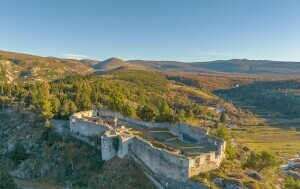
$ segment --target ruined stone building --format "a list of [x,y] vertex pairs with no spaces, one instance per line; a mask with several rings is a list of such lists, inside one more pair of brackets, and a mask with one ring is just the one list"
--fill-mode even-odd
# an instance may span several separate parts
[[128,155],[132,155],[141,161],[157,176],[172,179],[179,182],[187,181],[190,178],[200,173],[210,171],[217,168],[225,157],[225,150],[226,142],[219,138],[208,135],[209,129],[196,127],[181,123],[173,125],[165,123],[157,123],[147,122],[123,116],[119,113],[109,111],[101,109],[95,109],[89,111],[79,112],[70,116],[70,130],[74,133],[85,136],[97,136],[101,137],[101,150],[103,160],[107,161],[116,156],[123,158]]

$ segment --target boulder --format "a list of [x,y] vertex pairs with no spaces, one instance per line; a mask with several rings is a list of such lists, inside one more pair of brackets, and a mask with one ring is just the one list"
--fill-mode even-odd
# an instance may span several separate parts
[[252,171],[248,173],[248,176],[256,180],[263,180],[264,179],[262,175],[259,173],[255,171]]
[[222,179],[217,177],[218,178],[214,178],[213,181],[214,183],[220,186],[223,184],[223,180]]
[[242,182],[239,181],[234,179],[226,179],[225,181],[224,179],[225,187],[227,189],[243,189],[245,188]]

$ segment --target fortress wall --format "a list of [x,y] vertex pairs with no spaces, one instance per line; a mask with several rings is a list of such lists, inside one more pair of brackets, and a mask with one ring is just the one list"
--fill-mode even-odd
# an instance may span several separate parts
[[117,112],[108,111],[108,110],[99,109],[99,110],[95,110],[95,114],[97,115],[97,111],[98,111],[99,116],[110,117],[116,117],[121,120],[123,120],[129,123],[149,128],[149,127],[154,128],[170,128],[171,126],[171,124],[165,123],[147,122],[146,122],[136,119],[124,116],[121,114]]
[[129,146],[130,146],[133,140],[133,137],[128,138],[120,137],[119,140],[120,138],[120,143],[118,152],[118,156],[119,158],[123,158],[127,155],[129,150]]
[[171,127],[170,128],[170,133],[171,133],[176,136],[181,137],[181,134],[184,134],[190,136],[192,138],[196,139],[198,142],[200,138],[201,138],[208,134],[208,129],[196,127],[182,123],[178,123],[180,124],[176,124]]
[[180,155],[176,155],[164,150],[153,147],[151,144],[144,140],[139,138],[135,137],[131,145],[131,150],[133,154],[134,154],[140,159],[159,177],[160,175],[179,181],[186,181],[188,178],[189,159],[186,157]]
[[[105,162],[106,161],[111,159],[117,155],[119,158],[123,158],[128,154],[129,150],[129,146],[131,145],[133,138],[133,136],[129,137],[123,137],[119,135],[113,135],[107,136],[109,135],[105,134],[101,137],[101,146],[102,158]],[[119,148],[117,152],[113,146],[114,141],[117,137],[119,142]]]
[[210,171],[218,168],[223,160],[225,159],[225,153],[220,154],[222,155],[217,155],[215,151],[211,151],[211,152],[200,155],[193,159],[190,159],[189,176],[190,177],[197,175],[200,173]]
[[[117,155],[121,158],[127,155],[129,150],[145,163],[155,174],[170,178],[180,182],[185,181],[189,178],[200,173],[212,170],[218,168],[220,164],[225,157],[225,152],[226,142],[219,138],[210,136],[207,129],[194,127],[183,123],[173,125],[162,123],[151,123],[142,121],[124,116],[119,113],[100,109],[99,110],[95,109],[95,111],[86,111],[73,114],[70,118],[70,128],[72,132],[77,132],[85,136],[102,135],[102,142],[101,147],[103,160],[108,160]],[[173,154],[165,150],[153,147],[153,145],[142,139],[137,137],[107,136],[104,132],[112,129],[110,125],[101,124],[84,119],[84,117],[88,117],[99,116],[97,115],[107,117],[116,117],[120,120],[120,124],[123,121],[148,128],[168,128],[172,134],[182,138],[184,134],[195,139],[200,143],[204,143],[216,147],[216,151],[212,151],[194,158],[190,158],[180,155]],[[117,153],[112,144],[115,137],[119,137],[120,145]]]
[[97,111],[100,116],[109,117],[116,117],[121,120],[123,120],[129,123],[137,125],[144,127],[151,128],[165,128],[169,129],[174,128],[174,130],[176,130],[188,135],[196,139],[197,137],[198,139],[199,134],[203,135],[208,133],[208,129],[204,128],[196,127],[183,123],[175,124],[164,123],[154,122],[145,122],[141,120],[136,119],[124,116],[121,114],[117,112],[113,112],[108,110],[100,109],[95,109],[95,113],[93,114],[97,115]]
[[217,169],[220,165],[221,161],[211,161],[207,162],[205,164],[201,164],[197,166],[189,168],[188,172],[189,178],[195,176],[200,174],[198,173],[202,173],[210,171]]
[[71,132],[76,133],[83,134],[81,135],[89,136],[102,135],[106,131],[110,130],[110,127],[106,125],[104,125],[86,120],[85,120],[81,118],[72,118],[71,122],[70,127]]
[[200,142],[203,143],[205,143],[212,146],[217,146],[216,155],[217,156],[219,156],[223,154],[221,153],[225,153],[226,142],[222,139],[209,135],[205,135],[205,137],[200,138]]
[[113,146],[113,142],[114,138],[118,137],[117,136],[113,137],[109,137],[103,136],[101,138],[101,150],[102,160],[107,161],[113,158],[117,153],[114,147]]

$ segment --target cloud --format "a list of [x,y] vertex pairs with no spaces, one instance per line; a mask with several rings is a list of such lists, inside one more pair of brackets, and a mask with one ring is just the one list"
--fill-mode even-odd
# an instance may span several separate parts
[[79,59],[80,60],[81,59],[85,59],[89,57],[85,55],[73,54],[62,54],[63,57],[67,59]]
[[244,55],[234,53],[230,53],[224,52],[225,53],[221,52],[199,52],[198,54],[212,55],[221,56],[242,56]]

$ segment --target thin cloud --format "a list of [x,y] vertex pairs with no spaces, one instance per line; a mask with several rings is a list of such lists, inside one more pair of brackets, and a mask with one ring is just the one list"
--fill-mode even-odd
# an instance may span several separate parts
[[85,59],[89,57],[85,55],[73,54],[62,54],[63,57],[67,59],[79,59],[80,60],[81,59]]
[[241,54],[231,53],[224,52],[226,53],[220,52],[199,52],[199,54],[211,55],[224,56],[243,56]]

